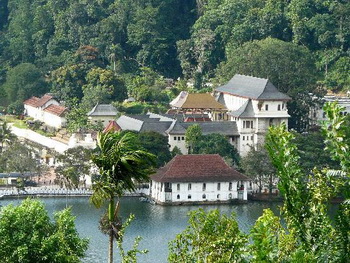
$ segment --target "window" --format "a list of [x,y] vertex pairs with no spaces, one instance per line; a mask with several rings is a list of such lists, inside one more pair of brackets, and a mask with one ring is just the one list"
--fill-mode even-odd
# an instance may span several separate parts
[[191,183],[189,183],[188,186],[188,190],[191,190]]
[[185,137],[182,137],[182,140],[185,140]]
[[217,185],[217,190],[220,190],[221,186],[221,184],[219,182]]
[[227,190],[231,191],[232,189],[232,182],[230,182],[229,185],[229,189]]
[[229,199],[232,199],[232,193],[231,193],[228,195]]
[[217,199],[220,199],[220,194],[217,194]]
[[180,191],[180,184],[177,184],[177,191]]
[[252,134],[251,139],[253,142],[253,136]]
[[243,136],[243,142],[245,140],[245,136]]
[[178,199],[180,199],[180,195],[178,193],[177,198]]
[[177,140],[177,137],[175,135],[174,140]]
[[189,199],[191,199],[191,195],[189,193],[188,198]]
[[252,128],[253,128],[253,121],[243,121],[243,128],[249,128],[247,129]]
[[323,112],[323,118],[326,118],[326,114],[327,113]]
[[204,193],[202,196],[203,199],[206,199],[206,195]]
[[202,190],[205,191],[206,189],[206,183],[203,183]]
[[279,111],[281,111],[281,105],[279,103],[277,109]]
[[180,139],[182,138],[178,137],[178,141],[180,141]]
[[266,105],[265,103],[265,111],[268,111],[268,107],[269,108],[267,103]]

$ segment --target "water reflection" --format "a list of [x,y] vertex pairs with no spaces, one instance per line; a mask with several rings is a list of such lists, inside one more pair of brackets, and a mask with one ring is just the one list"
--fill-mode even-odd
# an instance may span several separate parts
[[[130,213],[134,214],[136,218],[132,223],[126,233],[125,244],[125,249],[131,249],[135,237],[140,236],[143,238],[140,244],[140,249],[148,249],[149,253],[145,255],[139,256],[139,262],[150,263],[162,263],[167,261],[168,247],[168,242],[175,238],[176,234],[180,233],[186,228],[188,219],[188,213],[199,208],[203,208],[206,211],[213,209],[219,209],[222,213],[229,214],[235,212],[239,226],[243,231],[248,232],[251,227],[259,216],[261,216],[263,209],[270,207],[277,215],[279,210],[278,204],[274,203],[253,202],[245,204],[229,205],[183,206],[162,206],[141,202],[136,198],[123,198],[121,201],[121,208],[120,212],[123,219],[126,219]],[[54,211],[60,210],[65,208],[67,204],[72,207],[72,211],[76,218],[76,225],[79,232],[82,237],[88,237],[90,240],[90,245],[87,252],[87,256],[82,262],[89,263],[107,262],[107,246],[108,238],[99,231],[98,224],[100,217],[104,212],[104,209],[96,209],[89,203],[88,198],[80,197],[70,198],[42,198],[51,216]],[[22,200],[0,200],[0,205],[6,205],[10,203],[17,204]],[[116,263],[119,255],[116,255]]]

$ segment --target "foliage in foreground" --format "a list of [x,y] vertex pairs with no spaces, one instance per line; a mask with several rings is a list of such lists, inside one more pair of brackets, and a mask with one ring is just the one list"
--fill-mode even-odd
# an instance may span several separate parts
[[19,206],[8,205],[0,210],[0,248],[1,262],[6,263],[20,262],[27,263],[33,262],[42,263],[78,263],[88,247],[88,240],[80,238],[75,227],[74,219],[69,208],[54,214],[54,221],[52,222],[42,202],[35,200],[26,199]]
[[[326,169],[320,170],[314,169],[308,174],[299,166],[299,157],[297,148],[293,142],[294,136],[288,132],[285,125],[270,128],[266,146],[279,177],[279,189],[284,199],[284,203],[281,209],[281,217],[277,217],[268,208],[256,222],[248,236],[240,233],[234,216],[229,217],[222,215],[216,210],[206,213],[202,210],[191,212],[189,221],[190,225],[169,244],[170,253],[168,258],[170,262],[303,262],[336,262],[347,263],[350,257],[350,207],[349,180],[350,170],[349,159],[350,133],[349,118],[340,114],[341,108],[334,104],[326,105],[325,110],[330,121],[324,128],[326,136],[326,146],[331,153],[331,157],[339,161],[342,169],[337,171]],[[333,221],[330,217],[328,207],[330,199],[341,194],[345,200],[338,208],[338,213]],[[285,227],[280,223],[285,220]]]
[[118,215],[119,205],[119,200],[115,206],[115,199],[121,197],[125,191],[134,191],[136,187],[135,183],[144,181],[148,179],[156,160],[154,155],[142,149],[136,135],[130,132],[123,133],[121,132],[98,133],[97,144],[97,148],[91,159],[94,164],[99,168],[99,175],[93,186],[93,193],[91,197],[92,202],[97,208],[101,207],[103,203],[108,202],[108,219],[105,227],[109,236],[109,263],[113,262],[113,241],[118,235],[120,228]]

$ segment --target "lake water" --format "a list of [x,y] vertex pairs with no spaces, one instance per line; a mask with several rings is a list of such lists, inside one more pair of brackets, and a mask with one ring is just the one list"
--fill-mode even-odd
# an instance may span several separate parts
[[[229,214],[235,211],[237,220],[242,231],[248,232],[258,217],[262,215],[262,210],[269,207],[277,214],[279,210],[278,203],[250,202],[245,204],[229,205],[181,206],[163,206],[140,202],[138,198],[132,197],[127,197],[121,199],[121,208],[120,215],[125,220],[131,212],[136,217],[127,230],[124,245],[126,249],[130,249],[136,236],[142,236],[139,249],[147,249],[150,251],[145,255],[140,255],[137,262],[144,263],[160,263],[167,262],[168,250],[168,242],[174,239],[176,235],[184,230],[188,224],[188,213],[192,210],[203,208],[204,210],[219,209],[222,213]],[[90,239],[89,248],[82,262],[87,263],[100,263],[107,262],[108,248],[108,237],[104,235],[99,231],[98,227],[100,216],[104,213],[104,209],[96,209],[91,205],[86,197],[77,197],[63,198],[42,198],[51,216],[54,211],[64,209],[67,205],[72,207],[72,212],[76,217],[76,225],[81,237],[86,237]],[[10,203],[17,204],[22,200],[0,200],[0,205],[6,205]],[[118,262],[118,255],[116,255],[116,262]],[[114,254],[119,254],[116,250]]]

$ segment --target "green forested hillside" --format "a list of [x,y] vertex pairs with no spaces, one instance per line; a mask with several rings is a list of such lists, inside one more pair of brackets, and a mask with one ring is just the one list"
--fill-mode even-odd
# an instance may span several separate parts
[[[53,92],[69,106],[80,105],[90,108],[89,97],[101,102],[122,101],[128,94],[142,101],[166,101],[179,90],[166,93],[163,78],[194,79],[196,89],[204,88],[206,82],[223,83],[236,73],[247,74],[270,79],[278,88],[292,96],[296,101],[292,107],[292,117],[305,114],[305,109],[301,109],[306,94],[320,87],[341,91],[350,90],[350,2],[345,0],[71,0],[1,0],[0,5],[0,103],[4,106],[10,105],[14,108],[30,95],[39,95],[47,91]],[[293,123],[298,127],[298,119]]]

